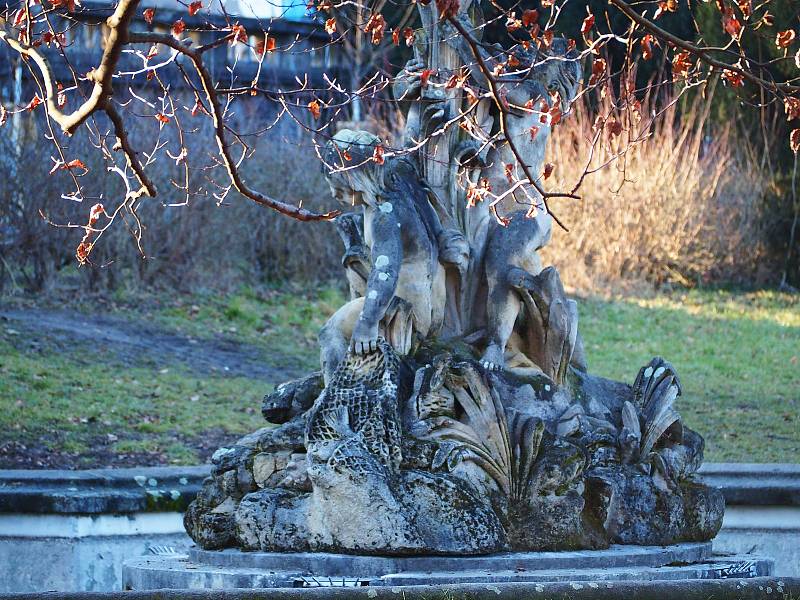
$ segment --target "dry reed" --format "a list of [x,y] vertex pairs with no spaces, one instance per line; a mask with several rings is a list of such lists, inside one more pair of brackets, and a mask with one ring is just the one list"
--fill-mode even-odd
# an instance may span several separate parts
[[[709,120],[712,97],[680,102],[657,102],[656,97],[645,97],[639,115],[631,109],[616,109],[610,93],[602,99],[595,97],[593,110],[586,96],[578,104],[576,114],[555,130],[547,159],[556,165],[551,188],[570,189],[579,180],[590,156],[589,169],[598,171],[587,175],[579,189],[580,200],[561,200],[552,207],[571,231],[556,231],[544,254],[546,261],[558,266],[567,282],[589,288],[597,280],[645,279],[658,285],[673,281],[690,287],[699,283],[761,281],[774,272],[775,265],[768,262],[765,223],[760,207],[768,182],[754,158],[739,149],[730,129],[713,128]],[[598,133],[593,114],[606,116],[594,153],[590,153],[594,136]],[[611,122],[622,124],[622,135],[611,136]]]

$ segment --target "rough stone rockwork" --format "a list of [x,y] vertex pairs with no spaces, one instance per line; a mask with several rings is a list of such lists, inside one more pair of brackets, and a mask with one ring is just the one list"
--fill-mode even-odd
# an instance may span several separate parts
[[461,343],[446,350],[423,345],[412,355],[401,357],[382,339],[376,352],[364,356],[348,355],[327,387],[315,398],[320,386],[309,385],[309,378],[284,385],[265,399],[265,408],[289,398],[311,408],[295,414],[283,413],[280,426],[260,430],[215,453],[213,474],[184,517],[187,531],[202,548],[240,547],[248,550],[283,551],[317,550],[388,554],[478,554],[510,549],[549,549],[602,548],[614,543],[653,545],[712,539],[720,527],[725,504],[720,493],[691,479],[702,460],[703,438],[682,425],[672,406],[681,388],[670,365],[657,358],[640,370],[634,387],[609,381],[570,368],[563,386],[543,374],[524,376],[484,369],[475,358],[479,351]]
[[[455,126],[426,139],[467,105],[463,88],[420,83],[421,71],[467,74],[475,88],[487,88],[467,43],[436,15],[436,3],[419,4],[423,26],[416,37],[415,56],[395,80],[394,94],[407,111],[407,151],[383,158],[382,142],[371,133],[341,130],[321,154],[334,198],[352,211],[337,218],[336,229],[346,248],[342,259],[351,297],[320,331],[321,371],[282,385],[264,399],[263,415],[272,424],[215,453],[213,473],[184,517],[187,531],[201,547],[275,551],[337,551],[383,554],[482,554],[511,549],[538,550],[603,548],[613,543],[654,545],[710,540],[721,527],[724,505],[721,493],[693,480],[703,458],[703,439],[684,425],[674,406],[682,387],[672,365],[658,357],[640,369],[631,386],[589,374],[578,327],[579,305],[567,297],[557,269],[543,266],[537,251],[549,241],[552,222],[537,189],[526,180],[514,181],[514,160],[506,143],[480,144],[497,130],[496,106],[484,97],[475,111],[478,134]],[[581,67],[564,40],[554,40],[547,52],[534,49],[518,58],[527,78],[505,77],[495,55],[482,55],[511,107],[504,128],[533,173],[541,173],[551,125],[536,109],[518,109],[557,94],[565,116],[580,87]],[[458,19],[477,18],[466,0],[460,3]]]

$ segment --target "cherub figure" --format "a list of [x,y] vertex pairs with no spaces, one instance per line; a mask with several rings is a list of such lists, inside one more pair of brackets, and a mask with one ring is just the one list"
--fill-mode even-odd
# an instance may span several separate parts
[[[518,290],[534,290],[543,267],[538,251],[551,240],[552,217],[545,211],[540,194],[532,185],[525,183],[510,191],[513,179],[526,180],[511,146],[502,139],[489,150],[486,166],[480,174],[488,180],[495,196],[505,196],[499,204],[499,213],[511,221],[505,226],[493,223],[488,235],[484,263],[487,291],[486,347],[480,362],[490,370],[504,368],[506,347],[513,332],[522,304]],[[543,172],[545,151],[552,127],[546,108],[554,101],[558,102],[563,119],[577,95],[581,81],[581,66],[576,52],[568,50],[566,39],[555,39],[548,51],[519,52],[517,70],[497,77],[501,93],[508,103],[509,111],[506,117],[506,132],[534,176],[539,177]],[[471,50],[465,46],[458,49],[463,59],[471,68],[473,78],[485,85],[485,79],[471,54]],[[483,59],[491,68],[507,59],[506,52],[498,47],[496,55],[484,54]],[[581,344],[578,340],[575,361],[583,362]]]
[[[522,305],[519,289],[535,290],[543,268],[538,252],[551,239],[552,217],[544,210],[539,193],[529,185],[523,189],[523,210],[513,208],[518,201],[512,193],[503,204],[511,220],[507,227],[495,225],[489,235],[485,260],[485,270],[488,290],[487,307],[487,343],[481,362],[490,370],[504,367],[504,354]],[[534,52],[522,58],[522,66],[529,69],[521,79],[510,76],[501,86],[512,109],[507,118],[508,133],[532,172],[537,178],[543,171],[545,149],[551,133],[549,118],[542,122],[542,113],[523,109],[530,100],[541,103],[551,95],[557,96],[562,114],[566,115],[578,92],[581,80],[581,68],[576,53],[568,51],[566,40],[555,39],[548,53]],[[483,172],[498,193],[510,186],[506,165],[517,163],[508,143],[502,143],[490,151],[488,168]],[[575,360],[579,365],[583,362],[582,345],[578,339]],[[526,176],[519,172],[521,180]]]
[[[471,274],[485,278],[485,348],[481,361],[485,368],[495,370],[504,368],[506,348],[515,331],[522,304],[521,292],[536,290],[543,267],[538,251],[551,240],[552,218],[545,210],[540,193],[529,183],[508,140],[512,141],[530,173],[539,178],[543,172],[546,147],[552,130],[550,106],[558,104],[562,118],[567,115],[580,87],[581,64],[577,53],[569,50],[566,39],[554,39],[547,50],[514,48],[515,67],[509,67],[511,52],[500,47],[484,44],[477,46],[483,63],[491,72],[508,109],[505,118],[505,136],[490,145],[484,145],[483,165],[475,178],[485,180],[492,194],[489,199],[470,208],[472,214],[462,220],[475,230],[465,232],[475,245],[473,256],[482,258]],[[420,96],[421,72],[427,67],[420,50],[398,76],[394,85],[395,96],[399,101],[410,100],[407,133],[413,142],[430,121],[445,118],[432,111],[439,106],[450,119],[446,101],[434,102],[435,90],[429,91],[430,114],[422,115],[416,101]],[[480,89],[490,89],[481,65],[475,58],[472,46],[449,25],[444,25],[449,34],[446,38],[470,73],[472,85]],[[477,113],[476,122],[487,140],[499,127],[500,116],[491,99],[483,99]],[[496,198],[498,214],[510,221],[503,227],[489,215],[489,201]],[[583,353],[578,340],[576,354]]]
[[421,180],[413,163],[402,157],[387,158],[382,165],[374,159],[375,148],[381,144],[379,138],[367,132],[341,130],[327,146],[324,158],[331,170],[326,173],[333,197],[343,205],[361,209],[363,221],[351,214],[339,217],[339,229],[346,246],[344,261],[355,296],[332,316],[320,332],[321,362],[326,384],[348,350],[364,355],[377,351],[381,323],[395,298],[405,302],[410,309],[412,330],[423,339],[436,334],[443,323],[445,308],[445,261],[462,260],[468,249],[461,236],[443,228],[429,201],[429,191]]

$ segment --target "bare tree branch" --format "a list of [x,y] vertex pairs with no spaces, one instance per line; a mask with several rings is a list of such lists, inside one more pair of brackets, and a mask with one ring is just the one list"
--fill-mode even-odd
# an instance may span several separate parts
[[636,24],[649,31],[656,37],[687,51],[709,65],[719,69],[731,71],[740,75],[745,79],[758,86],[774,92],[782,92],[789,94],[800,92],[800,86],[777,82],[764,79],[738,66],[726,63],[716,59],[708,54],[711,49],[698,46],[671,34],[637,12],[624,0],[609,0],[611,4],[618,8]]
[[456,17],[448,17],[448,20],[458,32],[468,43],[481,71],[486,79],[490,89],[492,97],[498,109],[500,117],[500,128],[504,139],[508,144],[519,166],[531,184],[541,196],[546,211],[561,228],[568,232],[568,229],[550,209],[547,199],[554,197],[566,197],[576,199],[581,197],[573,193],[549,193],[544,190],[533,175],[521,154],[508,133],[507,119],[508,109],[503,102],[497,83],[491,71],[482,56],[476,40],[463,26]]
[[136,157],[136,153],[130,144],[123,120],[120,114],[112,103],[109,101],[105,104],[103,109],[113,124],[117,141],[113,149],[120,149],[126,157],[127,163],[136,176],[142,188],[137,194],[140,195],[143,191],[149,196],[154,198],[157,194],[157,188],[145,172],[143,167]]
[[93,69],[86,77],[95,83],[91,94],[73,113],[66,114],[59,109],[56,100],[58,94],[52,71],[45,57],[33,47],[20,42],[5,31],[0,31],[0,38],[21,55],[34,61],[41,72],[45,85],[48,114],[68,135],[72,135],[92,114],[99,110],[106,113],[114,126],[118,147],[125,154],[127,163],[143,188],[138,192],[153,197],[158,193],[156,187],[146,174],[129,142],[121,116],[111,102],[113,95],[113,76],[124,46],[133,43],[159,43],[168,46],[186,56],[191,60],[201,80],[206,97],[211,109],[210,114],[214,123],[215,136],[223,162],[233,186],[241,194],[259,204],[301,221],[328,220],[338,215],[337,211],[320,214],[277,200],[248,187],[242,179],[237,166],[230,153],[230,145],[227,141],[222,111],[212,77],[202,62],[202,53],[220,45],[232,38],[233,32],[197,49],[193,49],[169,36],[154,34],[135,34],[129,32],[129,26],[140,0],[121,0],[114,12],[106,21],[109,31],[105,49],[97,68]]
[[33,47],[18,41],[6,31],[0,31],[0,37],[13,49],[21,55],[33,59],[42,74],[47,94],[48,109],[51,118],[56,121],[64,132],[71,136],[95,111],[105,109],[106,104],[113,94],[113,76],[124,45],[126,45],[129,25],[140,0],[121,0],[114,12],[106,21],[109,31],[106,46],[98,66],[87,74],[87,78],[95,83],[89,98],[74,111],[68,114],[63,113],[56,104],[57,92],[53,75],[47,60]]
[[163,44],[184,55],[191,61],[200,79],[209,107],[219,152],[232,184],[240,194],[259,204],[273,209],[285,215],[301,221],[330,220],[339,215],[341,211],[333,211],[321,214],[277,200],[250,188],[242,179],[236,163],[231,154],[231,146],[227,138],[223,114],[212,76],[204,65],[201,54],[196,50],[168,35],[149,33],[130,33],[127,38],[131,44]]

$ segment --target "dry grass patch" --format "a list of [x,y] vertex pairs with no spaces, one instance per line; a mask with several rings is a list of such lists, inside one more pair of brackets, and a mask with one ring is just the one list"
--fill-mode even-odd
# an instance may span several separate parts
[[[704,283],[723,281],[751,284],[765,279],[776,270],[767,251],[768,220],[761,210],[762,198],[769,183],[753,155],[747,154],[729,130],[710,129],[708,119],[712,98],[676,103],[652,118],[647,117],[660,109],[655,97],[643,100],[640,120],[635,111],[615,109],[609,95],[591,111],[586,97],[574,116],[555,132],[547,158],[556,165],[550,189],[570,189],[578,180],[590,155],[589,170],[599,170],[588,175],[580,188],[581,200],[559,200],[552,208],[571,230],[557,230],[544,253],[546,260],[558,266],[566,283],[588,288],[596,278],[614,280],[643,278],[657,284],[672,282],[691,287]],[[600,141],[592,154],[592,141],[597,133],[595,115],[607,115],[606,124],[615,121],[622,124],[623,134],[611,137],[608,125],[598,133]]]

